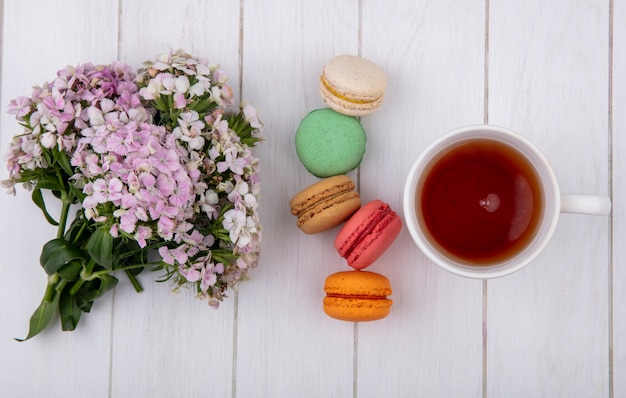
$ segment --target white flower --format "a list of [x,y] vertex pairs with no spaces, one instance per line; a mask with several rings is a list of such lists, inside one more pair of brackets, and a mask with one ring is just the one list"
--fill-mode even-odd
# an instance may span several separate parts
[[160,94],[163,94],[168,95],[172,93],[176,87],[176,83],[174,78],[170,75],[166,75],[161,82],[162,86],[162,88],[160,88]]
[[51,132],[47,132],[41,135],[40,144],[44,147],[49,149],[55,147],[56,143],[56,134],[55,134]]
[[256,196],[252,194],[248,193],[244,195],[244,205],[249,208],[254,210],[257,209],[258,205]]
[[229,233],[230,240],[233,242],[237,242],[240,234],[244,227],[246,227],[246,213],[236,209],[231,209],[226,212],[224,216],[223,226]]
[[180,137],[182,141],[186,142],[190,150],[198,150],[204,147],[205,140],[202,135],[202,130],[204,127],[204,123],[199,118],[199,114],[195,111],[190,111],[182,114],[178,120],[179,126],[174,130],[174,134]]
[[89,122],[92,127],[94,127],[101,126],[105,124],[105,120],[103,114],[101,110],[94,106],[92,106],[87,109],[87,113],[89,118]]
[[257,225],[255,221],[252,217],[246,217],[244,224],[239,232],[239,238],[237,241],[237,247],[244,247],[248,245],[252,240],[253,236],[257,233]]
[[190,87],[190,83],[188,77],[183,75],[176,78],[175,83],[176,92],[185,93],[188,91]]
[[189,91],[192,97],[193,96],[200,96],[203,94],[204,94],[205,89],[204,85],[200,82],[199,82],[190,87]]
[[219,202],[219,198],[217,193],[213,189],[209,189],[204,192],[200,197],[201,209],[208,215],[210,219],[214,218],[217,214],[218,210],[216,206]]
[[241,180],[236,183],[236,184],[231,191],[228,196],[228,200],[232,203],[236,203],[240,198],[246,195],[249,191],[249,187],[246,181],[242,180]]

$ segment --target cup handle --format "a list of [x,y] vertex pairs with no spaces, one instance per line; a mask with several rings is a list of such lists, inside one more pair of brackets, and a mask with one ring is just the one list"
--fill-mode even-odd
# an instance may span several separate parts
[[594,215],[608,215],[611,211],[611,200],[607,197],[603,196],[580,194],[573,194],[566,193],[561,194],[560,203],[561,203],[560,210],[563,213],[570,213]]

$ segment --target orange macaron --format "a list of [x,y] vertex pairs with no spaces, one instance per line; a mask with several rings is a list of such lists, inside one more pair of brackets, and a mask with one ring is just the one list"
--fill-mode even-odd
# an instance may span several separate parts
[[332,274],[326,278],[324,289],[326,296],[323,301],[324,311],[327,315],[333,318],[346,321],[358,322],[379,320],[389,315],[393,301],[387,298],[392,292],[390,281],[387,277],[377,273],[365,271],[344,271]]
[[361,207],[360,194],[354,190],[355,186],[352,180],[346,175],[336,175],[322,180],[302,190],[290,200],[290,212],[298,218],[296,225],[304,232],[308,234],[314,234],[328,230],[344,222]]

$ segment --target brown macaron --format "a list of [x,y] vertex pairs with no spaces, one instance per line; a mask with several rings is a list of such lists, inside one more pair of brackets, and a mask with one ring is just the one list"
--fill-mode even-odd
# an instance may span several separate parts
[[305,233],[314,234],[328,230],[344,222],[361,207],[360,193],[354,191],[355,186],[352,180],[346,175],[339,175],[324,179],[306,188],[294,196],[290,202],[290,212],[298,218],[296,225]]

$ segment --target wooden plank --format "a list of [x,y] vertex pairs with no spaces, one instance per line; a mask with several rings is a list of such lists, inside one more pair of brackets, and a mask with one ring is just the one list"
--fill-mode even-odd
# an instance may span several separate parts
[[[111,295],[102,298],[94,306],[91,313],[83,316],[75,332],[61,333],[58,317],[50,328],[28,342],[18,343],[12,338],[24,338],[27,333],[29,316],[40,303],[46,283],[45,273],[38,264],[42,245],[56,236],[56,229],[48,225],[40,211],[30,200],[30,193],[18,186],[16,198],[0,193],[0,217],[3,221],[0,230],[0,250],[2,254],[2,265],[0,269],[0,287],[2,306],[0,313],[0,350],[2,354],[0,381],[3,396],[81,396],[104,397],[108,396],[111,317]],[[29,1],[5,0],[2,6],[3,22],[1,105],[1,149],[4,156],[12,136],[21,132],[16,120],[6,112],[10,100],[19,96],[30,96],[32,87],[54,79],[58,70],[70,65],[87,62],[108,63],[116,58],[117,35],[115,30],[117,14],[116,1],[84,2],[78,0],[66,1]],[[0,179],[8,178],[4,165],[0,172]],[[60,206],[49,206],[58,215]]]
[[624,73],[626,69],[626,2],[615,0],[612,19],[613,23],[613,34],[612,39],[613,47],[612,84],[612,113],[613,187],[613,271],[612,275],[613,291],[613,328],[612,332],[613,376],[613,397],[626,396],[626,267],[626,248],[623,244],[626,240],[626,214],[622,203],[626,203],[626,138],[623,134],[626,130],[626,77]]
[[[243,97],[259,108],[269,141],[259,147],[263,174],[261,217],[265,228],[262,263],[217,312],[194,298],[192,292],[171,293],[168,285],[152,282],[159,274],[142,274],[145,292],[137,295],[124,280],[113,293],[99,300],[74,333],[60,333],[58,326],[23,344],[11,340],[26,335],[28,318],[41,299],[46,279],[38,263],[41,245],[55,235],[21,187],[16,198],[0,193],[0,249],[3,261],[0,270],[0,385],[5,396],[157,396],[525,396],[620,397],[626,395],[626,320],[625,221],[620,204],[625,200],[626,107],[626,6],[623,1],[553,2],[504,2],[479,0],[455,7],[444,2],[379,1],[319,2],[276,0],[271,2],[186,0],[173,5],[160,0],[147,5],[129,1],[0,0],[2,27],[0,103],[0,152],[5,153],[18,124],[6,111],[10,99],[30,93],[31,86],[53,78],[58,68],[81,62],[105,63],[118,58],[135,66],[161,52],[180,47],[223,64],[237,93],[240,85],[239,17],[243,5]],[[287,207],[292,194],[318,180],[301,167],[293,146],[295,130],[305,113],[323,106],[317,90],[317,78],[325,61],[334,55],[361,53],[384,67],[389,78],[388,96],[379,112],[361,119],[368,134],[367,152],[361,170],[353,173],[364,200],[384,199],[400,214],[403,181],[415,156],[438,135],[457,126],[484,122],[484,5],[490,5],[488,122],[513,128],[536,143],[550,159],[564,191],[609,194],[613,178],[612,259],[610,218],[564,215],[546,252],[523,272],[487,284],[450,275],[430,263],[413,244],[406,230],[371,270],[389,276],[394,287],[392,315],[383,321],[355,325],[326,318],[321,309],[323,279],[330,273],[348,269],[331,247],[337,230],[311,236],[300,233]],[[612,129],[609,123],[609,5],[614,4]],[[483,337],[483,303],[486,307],[486,333]],[[483,364],[483,338],[488,356]],[[8,174],[0,167],[0,180]]]
[[[384,67],[388,77],[388,87],[383,106],[377,112],[361,118],[368,134],[367,153],[361,166],[360,187],[364,202],[380,198],[402,215],[402,195],[407,174],[419,153],[437,137],[449,130],[468,124],[479,124],[483,122],[485,13],[482,1],[465,4],[408,0],[394,3],[392,8],[385,1],[363,3],[362,46],[363,55]],[[391,248],[369,270],[387,275],[392,280],[394,305],[390,317],[381,321],[360,324],[358,328],[358,397],[395,396],[453,396],[482,397],[482,282],[459,277],[437,267],[420,252],[405,227]]]
[[[559,2],[528,1],[512,4],[508,2],[490,2],[489,83],[489,123],[512,128],[531,140],[541,149],[552,164],[563,192],[578,192],[608,195],[608,164],[608,2]],[[504,397],[514,392],[522,396],[606,397],[609,392],[609,315],[608,310],[609,294],[609,217],[563,215],[560,220],[553,238],[543,254],[527,268],[512,276],[488,282],[487,394]]]
[[326,317],[322,310],[323,286],[327,274],[346,269],[332,247],[336,229],[316,235],[305,235],[295,227],[295,218],[289,213],[289,200],[300,190],[318,180],[306,172],[296,156],[294,142],[295,132],[301,120],[310,111],[324,106],[318,92],[318,80],[323,64],[332,56],[343,53],[357,54],[358,48],[358,15],[357,2],[319,2],[282,0],[273,2],[270,8],[264,2],[245,1],[244,8],[243,94],[260,109],[268,140],[259,149],[263,179],[260,211],[264,227],[263,257],[259,266],[252,274],[251,282],[240,287],[237,336],[237,395],[275,397],[314,395],[319,396],[351,396],[353,387],[353,325]]
[[[177,294],[172,293],[168,283],[156,284],[152,282],[162,275],[158,273],[143,273],[141,279],[146,291],[138,295],[128,286],[116,294],[114,307],[111,396],[231,396],[233,352],[234,309],[235,304],[234,293],[215,311],[204,302],[197,300],[193,292],[184,290]],[[154,59],[157,55],[181,48],[196,56],[218,63],[227,71],[236,94],[239,83],[239,2],[180,1],[175,7],[168,1],[152,1],[149,6],[140,2],[123,2],[121,11],[120,58],[129,64],[140,66],[144,61]]]

